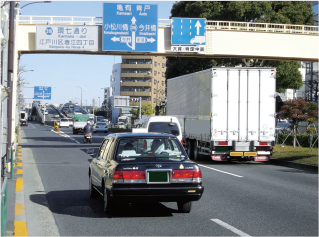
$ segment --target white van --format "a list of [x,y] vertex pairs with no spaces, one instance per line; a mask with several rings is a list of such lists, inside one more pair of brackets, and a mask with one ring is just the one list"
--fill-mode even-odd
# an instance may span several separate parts
[[175,135],[182,143],[182,133],[180,124],[177,118],[172,116],[149,116],[143,118],[136,123],[136,128],[132,129],[132,133],[151,132],[155,132],[172,134]]

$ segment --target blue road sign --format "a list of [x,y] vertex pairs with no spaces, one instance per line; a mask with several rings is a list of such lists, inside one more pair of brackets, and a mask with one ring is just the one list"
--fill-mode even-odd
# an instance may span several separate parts
[[103,34],[102,47],[103,51],[125,51],[148,52],[157,52],[157,38],[158,32],[157,5],[153,4],[137,4],[115,3],[103,3]]
[[51,87],[43,86],[34,86],[34,99],[45,100],[51,100]]
[[172,18],[171,37],[172,46],[173,45],[205,45],[206,43],[206,19],[202,18]]

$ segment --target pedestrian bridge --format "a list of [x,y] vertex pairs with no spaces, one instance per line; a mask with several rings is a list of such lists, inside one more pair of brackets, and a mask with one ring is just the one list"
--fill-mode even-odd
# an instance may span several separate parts
[[[291,60],[317,62],[319,57],[318,26],[297,25],[265,23],[245,22],[217,21],[207,21],[206,26],[206,54],[195,52],[180,52],[172,51],[171,46],[171,19],[158,19],[158,52],[144,52],[102,51],[102,27],[103,21],[102,17],[85,17],[63,16],[31,16],[17,15],[16,26],[16,34],[15,51],[19,54],[37,53],[70,54],[85,54],[116,55],[148,55],[157,56],[190,57],[223,58],[253,58],[275,60]],[[98,26],[99,40],[99,47],[98,51],[82,51],[36,50],[35,45],[37,25],[54,25],[73,26],[94,25]]]

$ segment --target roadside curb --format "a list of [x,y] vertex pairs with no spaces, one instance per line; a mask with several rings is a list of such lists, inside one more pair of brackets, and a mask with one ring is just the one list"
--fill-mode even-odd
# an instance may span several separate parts
[[284,166],[286,167],[298,169],[310,172],[317,173],[318,173],[318,166],[310,165],[299,163],[289,161],[274,159],[270,159],[269,163],[275,165]]

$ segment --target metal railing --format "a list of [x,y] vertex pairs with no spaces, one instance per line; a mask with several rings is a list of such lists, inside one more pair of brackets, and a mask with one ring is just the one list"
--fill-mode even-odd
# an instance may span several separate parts
[[7,181],[8,179],[5,175],[4,183],[3,181],[1,192],[1,236],[7,236],[6,230],[7,218]]
[[266,23],[250,22],[215,21],[207,21],[206,29],[209,30],[222,30],[243,31],[256,32],[279,33],[286,33],[301,34],[305,34],[318,35],[319,31],[318,30],[318,26],[306,25],[283,24]]
[[[206,30],[222,30],[243,31],[256,32],[279,33],[306,34],[315,35],[319,34],[319,26],[307,25],[281,24],[270,23],[248,22],[224,21],[215,21],[207,20],[206,25]],[[21,15],[17,18],[18,24],[35,24],[39,25],[43,24],[58,25],[103,25],[103,17],[91,17],[69,16],[29,16]],[[158,27],[171,27],[171,19],[158,19]]]

